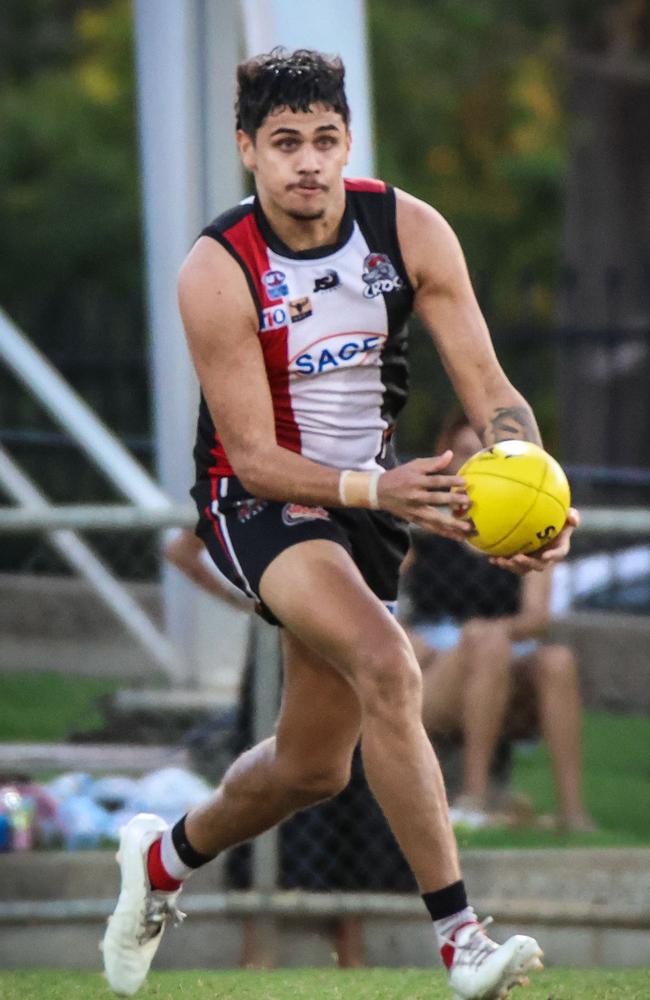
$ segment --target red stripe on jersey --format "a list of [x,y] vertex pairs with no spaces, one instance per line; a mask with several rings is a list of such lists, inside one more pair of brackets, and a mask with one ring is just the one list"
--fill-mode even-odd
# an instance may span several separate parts
[[[295,418],[289,390],[288,326],[259,332],[273,403],[277,444],[289,450],[300,453],[301,449],[300,430]],[[279,300],[270,298],[262,276],[271,269],[266,245],[252,212],[223,234],[248,268],[259,297],[263,309],[279,304]]]
[[366,192],[385,193],[387,188],[385,182],[380,180],[368,178],[344,178],[344,185],[346,190],[362,192]]
[[234,476],[234,471],[230,464],[226,454],[215,429],[213,436],[214,440],[214,447],[210,449],[210,453],[214,458],[215,464],[208,467],[207,471],[210,476],[216,475],[219,476]]

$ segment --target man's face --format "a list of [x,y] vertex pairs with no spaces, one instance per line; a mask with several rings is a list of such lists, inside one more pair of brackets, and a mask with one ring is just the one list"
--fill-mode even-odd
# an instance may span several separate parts
[[281,108],[268,115],[258,130],[254,140],[241,130],[236,133],[243,165],[254,174],[258,193],[263,200],[271,203],[291,217],[300,220],[321,219],[332,200],[332,192],[339,193],[343,169],[348,161],[351,136],[340,114],[315,103],[308,112],[296,112]]

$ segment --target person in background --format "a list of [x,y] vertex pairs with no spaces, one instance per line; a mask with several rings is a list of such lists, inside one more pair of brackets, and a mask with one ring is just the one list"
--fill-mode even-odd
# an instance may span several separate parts
[[[499,741],[525,738],[539,731],[545,740],[551,757],[558,800],[559,824],[568,831],[591,831],[595,827],[584,806],[581,787],[581,703],[575,658],[569,646],[543,641],[549,624],[552,568],[521,578],[503,569],[465,543],[429,534],[417,534],[403,569],[412,618],[410,636],[423,671],[423,721],[429,736],[461,734],[464,749],[461,793],[451,804],[451,821],[477,828],[504,819],[490,812],[504,805],[491,800],[490,770]],[[449,469],[455,471],[483,446],[461,410],[451,414],[438,442],[440,450],[451,449],[454,454]]]
[[204,544],[191,529],[169,531],[163,552],[165,558],[201,589],[238,610],[254,612],[254,602],[243,594],[221,574],[210,557]]

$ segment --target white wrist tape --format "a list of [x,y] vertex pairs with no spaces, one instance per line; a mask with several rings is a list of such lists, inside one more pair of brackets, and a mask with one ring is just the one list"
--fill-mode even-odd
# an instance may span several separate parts
[[378,490],[378,481],[383,472],[379,470],[371,472],[360,472],[353,470],[345,470],[340,473],[339,482],[339,497],[342,507],[355,507],[375,509],[379,509]]
[[342,507],[348,506],[346,495],[346,482],[352,470],[344,470],[340,472],[338,487],[339,499]]
[[368,497],[371,510],[372,509],[379,509],[378,490],[378,483],[382,473],[381,471],[375,471],[370,474],[371,477],[368,486]]

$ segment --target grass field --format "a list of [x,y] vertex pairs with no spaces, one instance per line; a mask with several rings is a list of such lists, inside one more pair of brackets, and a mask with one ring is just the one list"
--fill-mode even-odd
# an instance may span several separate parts
[[[450,1000],[443,973],[418,970],[395,970],[373,969],[356,971],[318,970],[299,970],[268,972],[237,971],[219,972],[166,972],[153,974],[137,996],[143,1000],[433,1000]],[[523,1000],[647,1000],[650,996],[650,969],[620,970],[564,970],[554,969],[536,975],[527,990],[514,990],[513,997]],[[0,972],[0,996],[5,1000],[108,1000],[112,995],[98,973],[32,972]]]
[[0,741],[64,741],[71,731],[92,731],[101,728],[102,718],[96,702],[100,696],[114,692],[125,683],[113,679],[81,677],[47,671],[32,674],[17,672],[2,673],[0,680],[2,691],[2,712],[0,718]]
[[[530,828],[459,832],[459,843],[464,848],[619,846],[638,846],[650,843],[650,829],[646,821],[650,812],[650,787],[647,748],[650,744],[650,717],[586,713],[584,733],[584,779],[587,803],[600,828],[595,834],[570,835]],[[102,721],[96,704],[98,696],[112,692],[121,685],[115,679],[95,679],[45,672],[33,674],[7,673],[2,674],[2,711],[0,715],[0,740],[63,740],[73,730],[89,732],[99,727]],[[553,786],[547,752],[539,743],[529,752],[516,754],[513,777],[515,787],[529,796],[537,813],[552,813],[555,808]]]

